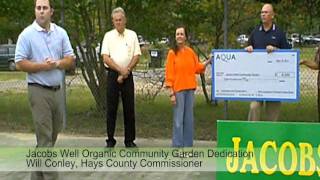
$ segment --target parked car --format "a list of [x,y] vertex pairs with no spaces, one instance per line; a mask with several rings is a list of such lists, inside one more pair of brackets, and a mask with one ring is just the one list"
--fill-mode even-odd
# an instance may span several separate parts
[[248,37],[246,34],[242,34],[237,37],[237,42],[241,44],[242,45],[246,44],[247,43],[249,38]]
[[169,44],[169,38],[166,37],[162,37],[160,41],[158,42],[161,44]]
[[303,35],[296,33],[292,33],[290,36],[291,39],[293,43],[300,43],[298,44],[304,43],[304,40]]
[[1,45],[0,46],[0,68],[3,69],[9,70],[13,71],[16,70],[16,65],[14,60],[15,56],[15,51],[16,45],[14,44],[3,44]]
[[294,46],[293,42],[291,38],[287,38],[288,44],[289,44],[292,49]]
[[142,35],[138,35],[139,46],[140,45],[141,46],[145,45],[145,43],[144,39]]
[[313,42],[316,44],[320,44],[320,34],[316,35],[313,37]]
[[305,44],[313,44],[313,38],[315,38],[311,35],[302,35],[302,38]]

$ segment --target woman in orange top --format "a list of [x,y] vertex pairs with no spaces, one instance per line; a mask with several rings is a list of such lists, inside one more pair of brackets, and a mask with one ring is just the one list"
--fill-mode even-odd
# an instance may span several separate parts
[[172,147],[193,147],[193,122],[194,120],[193,115],[194,93],[197,86],[196,75],[205,71],[205,67],[211,62],[208,60],[203,63],[199,63],[198,57],[192,49],[186,45],[187,37],[188,39],[186,28],[180,25],[176,30],[175,35],[175,40],[174,47],[169,50],[167,57],[166,72],[165,83],[170,92],[170,100],[174,107],[173,135],[172,140]]

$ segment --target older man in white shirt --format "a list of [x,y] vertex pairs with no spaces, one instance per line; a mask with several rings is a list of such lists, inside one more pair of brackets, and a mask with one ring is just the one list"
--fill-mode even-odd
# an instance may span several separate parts
[[126,24],[126,18],[124,10],[119,6],[112,11],[112,21],[115,28],[105,34],[102,45],[102,49],[101,53],[106,67],[108,71],[107,84],[107,132],[108,138],[106,141],[108,147],[114,147],[116,143],[114,136],[119,98],[120,94],[121,95],[123,107],[124,118],[125,136],[124,143],[126,147],[137,147],[134,142],[135,138],[135,121],[134,98],[134,85],[132,73],[132,70],[138,62],[141,53],[137,36],[135,32],[125,28]]

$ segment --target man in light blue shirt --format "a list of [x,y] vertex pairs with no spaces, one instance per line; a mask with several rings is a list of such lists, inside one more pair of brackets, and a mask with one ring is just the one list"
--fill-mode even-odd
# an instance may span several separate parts
[[[23,30],[18,39],[16,48],[15,61],[18,69],[28,73],[27,78],[29,99],[35,128],[37,143],[37,147],[53,147],[57,139],[58,134],[61,129],[61,127],[63,116],[63,98],[60,89],[64,74],[64,70],[68,69],[74,66],[74,54],[66,31],[62,28],[51,22],[51,17],[53,14],[53,9],[50,0],[35,0],[35,22]],[[57,173],[41,172],[33,172],[31,178],[32,179],[57,179]]]

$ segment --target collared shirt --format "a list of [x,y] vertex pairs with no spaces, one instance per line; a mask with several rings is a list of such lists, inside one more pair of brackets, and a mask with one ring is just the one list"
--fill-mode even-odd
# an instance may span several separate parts
[[[66,31],[62,28],[53,23],[50,24],[50,29],[51,30],[47,31],[43,28],[35,21],[31,25],[24,29],[22,33],[19,36],[17,43],[15,55],[15,63],[25,59],[36,63],[40,63],[45,62],[47,58],[51,58],[54,60],[59,60],[67,56],[74,56],[74,53]],[[53,86],[60,85],[63,79],[63,75],[64,71],[59,69],[55,69],[48,71],[42,71],[35,73],[28,73],[27,78],[28,83],[36,83],[48,86]]]
[[[138,40],[137,35],[134,31],[127,29],[126,28],[122,34],[121,34],[115,29],[113,29],[105,34],[102,45],[101,54],[104,55],[104,54],[110,56],[116,64],[122,67],[127,67],[128,65],[131,61],[133,57],[137,55],[141,55],[141,52]],[[106,63],[105,66],[107,67]]]
[[267,31],[264,30],[262,25],[257,26],[252,32],[249,38],[248,45],[252,45],[254,49],[266,49],[266,46],[271,45],[281,49],[289,49],[291,48],[287,41],[285,33],[277,26],[274,23],[271,28]]

